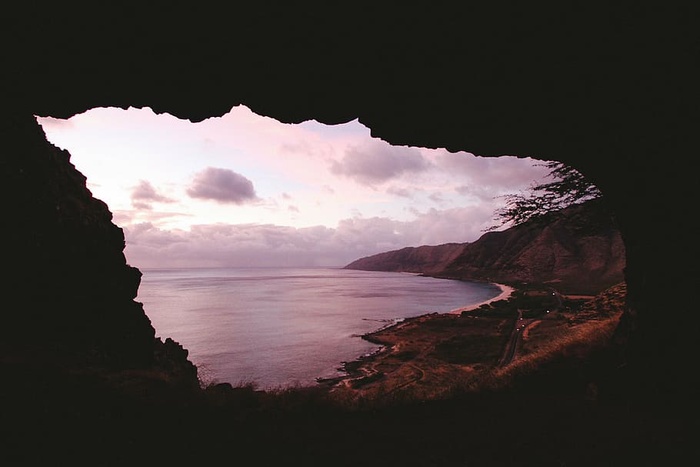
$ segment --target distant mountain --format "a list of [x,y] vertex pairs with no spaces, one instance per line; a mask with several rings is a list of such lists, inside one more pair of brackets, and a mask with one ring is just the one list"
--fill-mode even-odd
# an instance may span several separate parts
[[439,277],[480,280],[514,284],[521,283],[549,284],[566,293],[594,294],[624,280],[625,252],[621,236],[602,200],[595,200],[551,213],[541,218],[503,231],[486,233],[475,242],[459,244],[455,243],[435,246],[424,246],[387,252],[360,259],[349,264],[344,268],[351,269],[416,272]]
[[408,247],[401,249],[378,254],[359,259],[344,267],[347,269],[352,269],[374,271],[389,271],[434,274],[442,271],[463,253],[468,243],[450,243],[434,246]]

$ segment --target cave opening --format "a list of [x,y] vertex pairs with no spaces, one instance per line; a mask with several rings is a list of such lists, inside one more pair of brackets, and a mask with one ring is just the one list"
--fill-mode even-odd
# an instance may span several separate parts
[[[155,327],[157,336],[174,338],[188,349],[201,372],[216,374],[224,364],[210,364],[207,360],[214,352],[231,352],[230,348],[211,349],[211,335],[221,334],[226,327],[218,323],[208,327],[182,309],[222,308],[205,294],[188,296],[175,288],[162,289],[164,275],[175,274],[180,288],[183,270],[219,270],[211,279],[229,281],[233,279],[220,271],[229,268],[280,268],[295,270],[339,269],[356,259],[402,248],[474,242],[494,225],[494,213],[504,206],[504,194],[522,192],[547,178],[548,170],[541,160],[511,156],[484,158],[465,152],[391,145],[370,135],[370,130],[356,121],[330,126],[313,121],[290,125],[256,114],[241,105],[223,116],[194,123],[147,109],[96,108],[68,119],[36,117],[51,143],[70,152],[73,165],[87,177],[87,186],[96,198],[106,202],[125,236],[127,262],[144,273],[137,297]],[[253,369],[238,355],[239,365],[228,382],[241,383]],[[251,339],[246,327],[257,324],[240,322],[229,331],[237,342]],[[394,319],[399,315],[367,318],[369,314],[360,318],[375,322]],[[364,343],[351,348],[358,355],[373,348]],[[427,304],[412,313],[437,309]],[[231,334],[215,339],[223,343]],[[330,369],[339,362],[325,362]],[[239,300],[246,292],[228,299]]]

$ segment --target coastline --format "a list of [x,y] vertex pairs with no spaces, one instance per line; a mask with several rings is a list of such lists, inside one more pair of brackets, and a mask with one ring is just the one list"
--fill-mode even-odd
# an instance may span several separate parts
[[501,293],[495,297],[485,301],[476,304],[463,307],[457,308],[446,313],[453,314],[461,314],[462,312],[475,310],[484,305],[494,302],[502,300],[507,300],[512,295],[516,288],[510,286],[498,283],[492,283],[501,289]]
[[[542,285],[537,289],[530,289],[521,296],[517,287],[496,284],[502,291],[497,296],[479,304],[441,313],[435,312],[405,319],[393,325],[365,334],[362,338],[379,346],[376,351],[349,362],[343,362],[342,370],[346,376],[323,381],[334,391],[347,391],[342,395],[350,400],[396,400],[396,396],[417,399],[439,398],[455,389],[471,390],[494,382],[488,378],[511,378],[514,373],[503,370],[504,362],[510,364],[519,353],[524,366],[512,367],[524,371],[536,362],[545,362],[557,355],[566,355],[569,349],[592,349],[603,342],[624,309],[626,290],[619,285],[608,289],[593,297],[578,295],[571,299],[552,297],[550,287]],[[514,331],[517,322],[520,335]],[[461,314],[471,309],[473,313]],[[491,305],[480,309],[485,304]]]
[[331,387],[343,386],[348,387],[353,385],[352,380],[361,381],[362,385],[377,378],[383,378],[384,374],[374,367],[374,363],[380,358],[396,352],[402,346],[401,339],[397,342],[391,342],[392,338],[388,340],[382,339],[385,335],[400,331],[404,327],[409,326],[421,329],[426,321],[441,315],[445,317],[459,315],[463,312],[475,310],[484,305],[503,300],[509,299],[516,289],[508,285],[497,283],[492,283],[500,288],[501,292],[496,297],[471,305],[440,313],[435,312],[409,318],[403,318],[360,336],[363,339],[379,346],[376,350],[350,361],[343,361],[338,369],[346,374],[341,376],[328,378],[317,378],[317,383]]

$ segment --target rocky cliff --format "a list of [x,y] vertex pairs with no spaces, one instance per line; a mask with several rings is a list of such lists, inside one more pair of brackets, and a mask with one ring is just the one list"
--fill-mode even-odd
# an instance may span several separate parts
[[465,279],[485,280],[506,283],[546,283],[554,286],[563,292],[593,294],[623,280],[623,271],[625,264],[625,249],[620,235],[602,201],[596,200],[551,214],[541,219],[523,224],[503,231],[486,233],[475,242],[467,244],[452,244],[401,249],[360,259],[346,266],[350,269],[421,272],[432,275]]
[[32,360],[33,364],[58,368],[99,368],[109,371],[157,369],[192,387],[197,383],[196,369],[187,359],[187,352],[174,342],[163,342],[155,336],[155,332],[140,303],[134,301],[142,273],[127,264],[123,251],[125,244],[123,231],[112,222],[112,215],[105,203],[94,198],[86,186],[86,178],[70,163],[70,154],[50,144],[36,121],[30,117],[15,117],[2,122],[0,170],[4,177],[0,188],[5,226],[0,230],[0,240],[4,246],[3,307],[0,344],[5,362]]

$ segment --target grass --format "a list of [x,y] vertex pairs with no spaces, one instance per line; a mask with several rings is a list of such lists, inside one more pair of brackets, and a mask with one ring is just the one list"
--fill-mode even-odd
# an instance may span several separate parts
[[476,386],[479,390],[492,390],[510,387],[516,378],[522,378],[535,373],[554,362],[572,365],[579,362],[594,353],[608,346],[615,330],[619,316],[611,316],[609,319],[585,322],[571,327],[566,323],[546,329],[542,329],[538,339],[539,343],[535,345],[531,342],[526,341],[525,348],[531,347],[510,364],[502,368],[497,368],[483,378]]
[[[432,314],[414,318],[366,336],[368,340],[385,346],[385,350],[348,366],[351,372],[349,383],[335,388],[331,394],[356,405],[379,405],[448,398],[463,394],[507,389],[517,381],[553,367],[577,366],[589,356],[608,347],[624,305],[625,292],[624,284],[609,290],[597,297],[556,297],[549,288],[521,288],[508,300],[497,301],[461,315]],[[529,323],[513,362],[500,368],[498,363],[516,322],[519,310]]]

